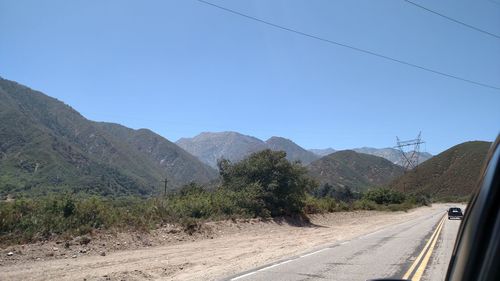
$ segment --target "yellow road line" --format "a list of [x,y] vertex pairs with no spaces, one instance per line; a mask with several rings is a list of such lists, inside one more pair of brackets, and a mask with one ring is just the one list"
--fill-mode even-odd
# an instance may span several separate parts
[[408,279],[415,268],[417,266],[427,250],[431,244],[438,231],[444,222],[445,216],[443,216],[443,217],[440,221],[436,229],[428,241],[419,255],[418,255],[416,259],[402,278],[403,279]]
[[420,281],[421,278],[425,269],[426,269],[428,263],[433,252],[433,250],[438,239],[438,238],[443,226],[443,224],[441,224],[440,228],[439,228],[435,237],[430,247],[420,265],[413,276],[412,280],[415,281]]

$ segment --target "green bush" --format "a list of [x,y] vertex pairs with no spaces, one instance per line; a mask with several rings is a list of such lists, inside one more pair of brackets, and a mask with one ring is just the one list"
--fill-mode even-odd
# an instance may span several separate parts
[[329,197],[333,198],[338,201],[347,202],[353,202],[361,197],[360,193],[354,191],[349,187],[335,187],[327,183],[326,183],[321,186],[313,190],[312,194],[316,197],[319,198]]
[[312,190],[316,184],[308,177],[306,169],[297,163],[290,163],[286,158],[286,153],[282,151],[277,151],[266,150],[252,154],[247,158],[239,162],[234,164],[226,160],[219,161],[218,165],[223,183],[221,187],[236,192],[247,192],[251,201],[241,202],[248,205],[255,215],[260,216],[264,214],[269,214],[275,216],[299,214],[303,212],[304,204],[307,192]]
[[387,205],[388,210],[393,211],[405,211],[405,212],[409,210],[410,209],[414,208],[415,206],[414,204],[408,201],[406,201],[400,204],[391,204]]
[[356,210],[379,210],[381,209],[380,205],[375,202],[371,200],[366,199],[362,199],[354,202],[352,208]]
[[423,206],[430,206],[432,203],[431,196],[427,194],[421,193],[419,193],[411,195],[406,200],[416,205]]
[[127,204],[120,200],[111,200],[98,197],[79,198],[64,196],[49,196],[36,199],[19,199],[12,202],[0,202],[0,241],[31,241],[50,238],[51,236],[64,234],[79,235],[87,233],[93,229],[104,229],[114,227],[124,228],[129,226],[138,229],[144,229],[148,227],[150,212],[145,210],[147,204],[127,200]]
[[304,213],[309,214],[320,213],[333,212],[338,210],[338,205],[336,201],[332,198],[328,197],[322,198],[316,198],[311,196],[307,196],[305,203],[304,209]]
[[377,189],[372,189],[365,193],[363,197],[363,199],[369,200],[381,205],[397,204],[401,204],[402,203],[406,200],[406,196],[403,193],[389,189],[385,188],[379,188]]

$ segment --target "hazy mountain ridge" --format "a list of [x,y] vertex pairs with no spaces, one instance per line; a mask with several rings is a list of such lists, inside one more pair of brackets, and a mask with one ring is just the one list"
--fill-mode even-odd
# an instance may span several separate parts
[[318,157],[309,152],[288,139],[277,137],[272,137],[265,142],[257,138],[235,132],[204,132],[192,138],[181,138],[175,143],[205,163],[215,168],[218,160],[223,158],[235,162],[239,161],[253,153],[267,149],[276,150],[284,150],[287,154],[287,159],[291,161],[301,161],[307,164]]
[[[395,164],[400,165],[404,163],[402,160],[401,153],[399,150],[392,148],[381,148],[365,147],[360,148],[355,148],[351,150],[361,153],[382,157],[390,161]],[[324,149],[308,149],[317,155],[322,157],[335,152],[336,150],[332,148],[328,148]],[[419,163],[423,163],[433,156],[429,153],[425,152],[421,152],[417,155],[419,155]]]
[[204,132],[192,138],[182,138],[175,143],[205,163],[215,168],[217,167],[217,161],[223,158],[235,162],[239,161],[255,152],[267,149],[266,143],[259,139],[249,136],[234,132],[220,132],[218,133]]
[[309,149],[309,151],[315,154],[320,157],[322,157],[333,153],[337,151],[337,150],[334,149],[329,147],[330,148],[320,149]]
[[459,144],[433,157],[419,166],[417,170],[413,170],[392,182],[390,186],[395,189],[408,193],[425,193],[437,197],[457,197],[470,195],[475,188],[480,176],[480,171],[483,165],[491,143],[482,141],[472,141]]
[[[381,148],[381,149],[369,147],[361,147],[363,148],[358,148],[352,149],[355,151],[361,153],[369,154],[372,155],[382,157],[398,165],[403,165],[404,161],[402,159],[402,155],[400,151],[394,148]],[[432,157],[433,156],[429,153],[425,152],[419,152],[418,155],[419,159],[418,163],[422,163],[426,161]]]
[[[0,192],[38,192],[43,193],[49,189],[81,191],[105,194],[150,194],[156,190],[165,173],[161,166],[154,162],[145,154],[104,129],[97,123],[88,120],[69,106],[60,101],[12,81],[0,78],[0,149]],[[204,165],[186,153],[179,158],[192,163],[188,166]],[[216,172],[205,166],[208,175]],[[173,181],[179,183],[185,180],[174,177]],[[201,176],[198,181],[206,181]]]
[[[205,163],[215,168],[217,167],[217,160],[224,158],[236,162],[241,160],[252,153],[266,149],[277,150],[281,150],[287,152],[287,159],[291,161],[300,161],[306,165],[317,159],[338,151],[332,148],[318,149],[311,149],[307,150],[298,145],[291,140],[281,137],[274,136],[265,141],[263,141],[255,137],[229,131],[230,132],[204,132],[192,138],[181,138],[175,143]],[[393,148],[380,148],[363,147],[351,149],[356,152],[382,157],[398,165],[402,165],[401,152]],[[419,163],[423,163],[433,156],[426,152],[419,152]]]
[[323,157],[313,162],[307,166],[310,175],[322,184],[329,184],[335,187],[348,187],[359,191],[370,187],[387,185],[386,184],[403,174],[403,168],[381,157],[371,155],[362,153],[358,153],[352,150],[346,150],[333,153]]

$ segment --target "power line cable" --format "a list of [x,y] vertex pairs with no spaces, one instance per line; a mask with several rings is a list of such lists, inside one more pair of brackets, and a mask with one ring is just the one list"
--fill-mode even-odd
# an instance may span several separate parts
[[353,46],[331,40],[307,33],[290,28],[267,21],[221,6],[217,5],[213,3],[202,0],[196,0],[196,1],[219,9],[251,20],[265,24],[272,27],[303,36],[331,44],[343,47],[374,56],[398,63],[443,76],[484,87],[496,90],[500,90],[500,87],[464,78],[422,66],[391,57]]
[[414,2],[407,0],[402,0],[404,1],[419,8],[429,12],[435,14],[448,20],[456,23],[471,29],[482,33],[496,38],[500,40],[500,36],[484,30],[468,24],[458,20],[456,20],[450,17],[430,9],[423,6]]

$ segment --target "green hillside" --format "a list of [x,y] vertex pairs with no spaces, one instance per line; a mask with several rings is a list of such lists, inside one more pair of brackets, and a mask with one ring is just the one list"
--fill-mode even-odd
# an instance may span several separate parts
[[399,166],[381,157],[360,153],[350,150],[339,151],[323,157],[318,160],[312,162],[308,167],[310,175],[322,184],[329,184],[335,187],[349,187],[358,191],[363,190],[369,187],[385,185],[386,184],[403,173],[403,169]]
[[[144,195],[156,192],[162,179],[167,175],[172,175],[172,182],[178,185],[193,180],[203,182],[209,181],[215,176],[215,172],[160,136],[156,136],[156,145],[171,149],[175,155],[161,164],[148,154],[136,148],[124,138],[115,135],[97,123],[87,120],[76,111],[62,102],[14,82],[0,78],[0,195],[12,193],[41,194],[51,191],[67,190],[106,195],[140,194]],[[169,173],[179,166],[183,167],[190,166],[200,170],[200,172],[192,172],[190,177],[184,178],[177,172]],[[139,139],[143,136],[139,133],[135,136]]]
[[409,172],[391,183],[390,187],[409,194],[416,193],[426,193],[436,198],[469,196],[475,187],[480,175],[480,170],[482,167],[489,148],[492,143],[481,141],[472,141],[457,145],[435,156],[423,163],[415,170]]
[[147,157],[151,161],[161,168],[164,173],[169,179],[172,186],[179,186],[191,182],[207,182],[218,177],[218,172],[214,169],[203,163],[195,157],[179,147],[175,144],[148,129],[144,129],[134,130],[118,124],[101,122],[96,124],[105,131],[115,137],[125,142],[131,147]]

